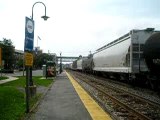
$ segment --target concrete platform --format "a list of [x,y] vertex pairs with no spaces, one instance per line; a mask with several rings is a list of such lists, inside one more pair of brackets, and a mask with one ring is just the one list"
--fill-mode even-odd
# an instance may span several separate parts
[[35,112],[31,117],[30,120],[92,120],[92,119],[89,113],[80,99],[74,88],[72,84],[68,78],[65,72],[57,76],[55,82],[47,94],[38,107]]

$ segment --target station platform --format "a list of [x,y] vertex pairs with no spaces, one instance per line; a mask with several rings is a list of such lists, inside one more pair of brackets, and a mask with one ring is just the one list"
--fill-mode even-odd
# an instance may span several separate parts
[[108,114],[105,113],[99,106],[84,90],[68,73],[64,72],[63,73],[57,76],[55,81],[51,88],[46,95],[37,108],[33,115],[31,115],[30,120],[111,120],[111,119]]

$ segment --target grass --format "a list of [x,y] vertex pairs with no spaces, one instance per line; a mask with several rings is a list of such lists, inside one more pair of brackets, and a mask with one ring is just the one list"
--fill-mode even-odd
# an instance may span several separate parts
[[2,76],[1,75],[0,80],[4,80],[9,78],[8,77]]
[[23,93],[19,91],[15,88],[14,87],[10,87],[4,86],[5,87],[0,87],[0,119],[3,120],[15,120],[19,119],[19,117],[23,115],[25,111],[24,95]]
[[34,107],[34,105],[38,100],[41,96],[43,94],[37,94],[37,95],[33,97],[30,101],[30,107],[31,109],[33,105]]
[[39,79],[42,77],[34,77],[33,79],[34,83],[38,86],[39,84],[39,86],[43,86],[48,87],[53,81],[53,79]]
[[[48,87],[53,81],[54,80],[48,79],[41,79],[41,77],[39,76],[36,76],[32,77],[34,84],[38,86],[43,86]],[[0,86],[10,86],[21,87],[25,87],[26,83],[26,78],[22,76],[21,77],[17,77],[20,79],[13,81],[9,82],[1,85]]]
[[[24,93],[16,88],[21,87],[23,87],[24,89],[26,82],[26,78],[24,77],[17,77],[20,79],[3,84],[0,85],[0,120],[17,120],[24,116],[25,112],[25,93]],[[54,80],[44,79],[39,79],[42,77],[33,77],[33,81],[35,85],[40,86],[46,86],[46,87],[50,85],[53,81]],[[30,108],[36,103],[41,95],[42,94],[38,94],[30,100]]]

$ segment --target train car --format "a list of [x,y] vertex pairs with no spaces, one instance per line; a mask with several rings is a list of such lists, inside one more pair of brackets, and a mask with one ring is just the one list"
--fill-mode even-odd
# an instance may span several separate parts
[[77,68],[77,60],[76,60],[74,61],[73,61],[71,69],[74,70],[78,69]]
[[82,62],[82,70],[83,72],[92,73],[93,67],[93,54],[89,54],[88,57],[84,58]]
[[[129,81],[133,81],[137,78],[152,78],[150,77],[154,78],[149,81],[153,86],[154,87],[156,85],[157,81],[152,73],[156,71],[155,68],[157,67],[153,67],[152,68],[153,64],[158,63],[154,66],[158,65],[157,69],[159,69],[160,57],[160,53],[156,51],[160,51],[160,44],[159,39],[160,41],[160,36],[159,31],[155,31],[155,30],[151,28],[148,28],[144,30],[132,30],[128,33],[123,36],[104,46],[100,48],[94,53],[93,58],[93,63],[92,67],[94,72],[101,72],[110,75],[122,78],[130,78]],[[155,62],[154,61],[153,63],[153,57]],[[155,47],[156,46],[156,49],[154,49]],[[153,54],[151,53],[154,52]]]
[[81,58],[77,60],[77,69],[78,71],[82,71],[82,64],[83,58]]
[[66,63],[68,64],[64,64],[64,69],[71,69],[72,67],[72,63]]

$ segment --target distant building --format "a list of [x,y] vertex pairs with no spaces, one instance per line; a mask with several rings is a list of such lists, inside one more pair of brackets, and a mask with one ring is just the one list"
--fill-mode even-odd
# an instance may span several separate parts
[[36,55],[39,55],[43,53],[43,51],[44,50],[40,49],[40,47],[35,47],[34,52]]
[[[23,68],[23,63],[24,51],[23,50],[19,50],[15,49],[14,56],[15,59],[14,68],[17,69]],[[19,63],[21,60],[22,63],[21,64]]]
[[15,54],[14,52],[15,59],[16,61],[22,59],[23,59],[24,51],[23,50],[19,50],[15,49]]

